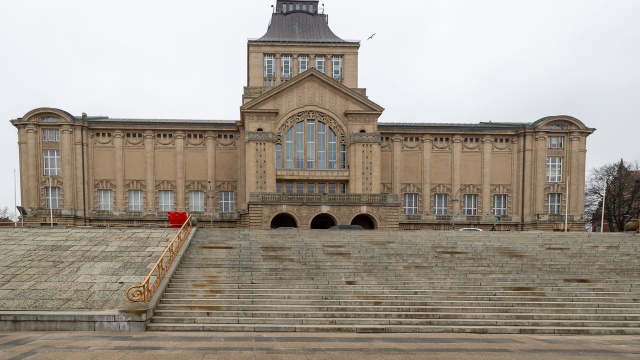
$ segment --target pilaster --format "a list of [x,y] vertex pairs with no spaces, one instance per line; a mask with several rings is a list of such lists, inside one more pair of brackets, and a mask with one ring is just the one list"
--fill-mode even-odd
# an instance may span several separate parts
[[542,214],[546,213],[545,206],[545,197],[544,190],[546,183],[546,174],[547,152],[546,154],[547,146],[547,137],[542,135],[535,136],[536,146],[536,153],[535,157],[536,165],[536,169],[535,182],[536,186],[534,190],[535,202],[534,214]]
[[178,211],[186,211],[185,202],[185,173],[184,150],[184,140],[185,134],[181,131],[177,131],[175,135],[176,157],[176,189],[177,207]]
[[70,125],[63,125],[61,128],[61,168],[63,183],[63,190],[64,198],[62,203],[65,208],[74,208],[75,206],[74,186],[73,182],[74,176],[73,160],[74,156],[73,147],[73,137],[72,139],[73,130]]
[[393,162],[392,166],[393,170],[393,186],[392,184],[394,194],[400,194],[401,188],[401,179],[402,159],[401,152],[402,148],[402,144],[403,138],[399,135],[394,135],[391,139],[393,143]]
[[433,140],[431,136],[424,135],[422,138],[422,161],[423,159],[422,168],[422,213],[429,213],[431,205],[431,158],[432,146]]
[[492,160],[493,138],[489,135],[485,135],[482,140],[483,147],[482,168],[482,212],[479,214],[492,214],[491,197],[491,190],[492,180],[491,176],[492,166]]
[[153,211],[156,209],[155,202],[155,188],[156,190],[155,181],[155,136],[152,130],[146,130],[144,136],[145,149],[146,159],[146,193],[144,194],[146,202],[146,211]]
[[[577,133],[570,133],[569,138],[571,143],[570,152],[566,157],[565,161],[569,162],[570,170],[566,182],[569,187],[569,196],[570,200],[579,198],[580,197],[575,195],[579,194],[580,172],[579,173],[581,156],[580,149],[580,142],[581,136]],[[567,203],[569,207],[569,213],[574,215],[583,213],[578,207],[580,204],[576,201],[571,201]]]
[[124,135],[121,129],[113,132],[115,151],[115,211],[125,211],[124,204]]
[[[460,135],[455,135],[452,140],[453,151],[452,182],[452,196],[455,197],[462,185],[461,182],[461,159],[463,143],[463,139]],[[454,216],[459,213],[460,205],[459,198],[452,198],[453,201],[452,206],[452,213]]]
[[[42,159],[42,153],[38,157],[37,150],[38,129],[33,125],[28,125],[26,130],[27,134],[29,171],[27,180],[28,184],[26,193],[29,194],[28,200],[29,202],[28,206],[34,208],[40,207],[39,200],[40,189],[39,182],[39,178],[37,170],[38,168],[42,168],[43,164],[38,164],[38,159]],[[22,198],[26,200],[26,197]]]

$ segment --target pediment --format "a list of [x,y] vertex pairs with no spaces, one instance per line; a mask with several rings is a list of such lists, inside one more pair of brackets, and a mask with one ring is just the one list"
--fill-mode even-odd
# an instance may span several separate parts
[[70,124],[74,122],[75,118],[74,116],[63,110],[52,108],[38,108],[29,112],[22,117],[22,121],[30,123],[39,123],[51,125]]
[[241,107],[241,112],[263,111],[272,111],[280,113],[307,106],[316,106],[330,110],[335,113],[355,112],[382,113],[385,109],[364,96],[314,69],[311,69],[252,100]]

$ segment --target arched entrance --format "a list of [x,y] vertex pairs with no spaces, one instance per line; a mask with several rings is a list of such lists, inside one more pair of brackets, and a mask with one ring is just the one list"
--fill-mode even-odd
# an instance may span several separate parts
[[298,228],[297,223],[294,217],[289,214],[283,213],[281,213],[274,217],[272,221],[271,222],[271,228],[274,229],[286,227],[289,228]]
[[376,227],[374,219],[370,216],[366,214],[359,214],[361,215],[357,215],[351,222],[351,225],[359,225],[368,230],[374,230]]
[[313,219],[311,223],[311,229],[327,229],[336,224],[335,220],[330,215],[326,214],[320,214],[313,218]]

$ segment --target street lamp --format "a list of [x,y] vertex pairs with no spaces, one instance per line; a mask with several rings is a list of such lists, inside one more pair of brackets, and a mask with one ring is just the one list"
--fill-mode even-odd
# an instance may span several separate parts
[[210,225],[212,228],[213,224],[213,208],[212,197],[211,180],[208,180],[209,191],[209,195],[210,213]]
[[454,197],[452,200],[453,204],[452,209],[452,230],[456,231],[454,230],[456,229],[455,226],[455,204],[458,200],[458,198],[457,198],[460,191],[470,185],[471,184],[463,184],[456,192]]
[[607,183],[609,179],[610,178],[606,177],[605,178],[603,182],[603,197],[601,215],[601,221],[600,232],[603,233],[604,223],[604,217],[605,205],[606,195]]

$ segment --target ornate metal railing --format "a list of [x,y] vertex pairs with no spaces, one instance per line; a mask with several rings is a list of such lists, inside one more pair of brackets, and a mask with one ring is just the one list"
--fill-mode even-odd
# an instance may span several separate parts
[[139,285],[133,285],[126,290],[126,297],[132,302],[149,302],[161,283],[188,236],[192,230],[193,223],[190,215],[178,232],[174,237],[147,276]]
[[385,205],[398,206],[398,195],[394,194],[325,194],[303,193],[250,193],[250,201],[253,203],[276,204],[320,204],[343,205]]

